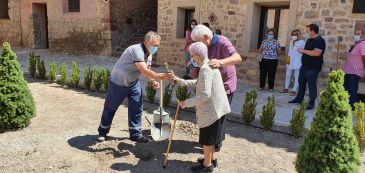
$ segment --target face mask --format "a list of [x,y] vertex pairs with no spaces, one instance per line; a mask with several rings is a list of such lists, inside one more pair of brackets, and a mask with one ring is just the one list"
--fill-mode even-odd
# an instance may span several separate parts
[[309,37],[311,36],[307,33],[305,33],[304,37],[307,39],[311,38]]
[[292,36],[292,40],[297,40],[299,38],[296,36]]
[[158,47],[153,47],[152,45],[149,49],[149,53],[152,55],[156,54],[158,49]]
[[191,25],[191,28],[194,29],[196,25]]
[[198,68],[199,67],[197,63],[192,59],[191,58],[191,63],[193,67]]
[[355,35],[354,38],[355,41],[361,41],[361,39],[360,35]]
[[267,38],[270,40],[271,40],[275,37],[271,34],[270,34],[266,36],[268,37]]

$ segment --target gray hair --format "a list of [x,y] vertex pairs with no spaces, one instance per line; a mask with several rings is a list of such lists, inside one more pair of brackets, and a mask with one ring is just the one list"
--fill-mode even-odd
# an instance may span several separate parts
[[192,40],[196,41],[199,38],[204,38],[204,36],[209,36],[207,37],[211,39],[213,37],[213,33],[209,28],[204,25],[200,25],[202,24],[195,26],[195,27],[192,32],[191,35]]
[[203,61],[206,58],[208,58],[208,49],[206,45],[204,43],[200,42],[194,42],[196,43],[192,43],[189,48],[189,52],[191,56],[195,55],[199,56]]
[[157,33],[153,31],[149,31],[145,36],[145,41],[148,41],[161,40],[161,36]]

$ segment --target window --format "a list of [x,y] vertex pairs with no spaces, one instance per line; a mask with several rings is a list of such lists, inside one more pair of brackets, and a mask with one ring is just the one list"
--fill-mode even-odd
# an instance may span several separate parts
[[8,0],[0,0],[0,19],[9,19],[9,15],[8,11],[9,9],[8,4]]
[[185,38],[185,31],[187,30],[191,20],[194,19],[195,9],[196,8],[180,8],[180,6],[177,10],[177,15],[176,32],[176,38]]
[[80,12],[80,0],[68,0],[68,8],[69,12]]
[[365,13],[365,1],[363,0],[354,0],[353,9],[353,13]]
[[274,28],[276,32],[275,34],[275,38],[279,41],[283,51],[285,51],[285,47],[287,40],[288,17],[289,7],[266,7],[262,6],[261,9],[260,21],[259,34],[258,39],[259,37],[257,48],[259,48],[263,40],[266,38],[267,34],[267,30],[270,28]]

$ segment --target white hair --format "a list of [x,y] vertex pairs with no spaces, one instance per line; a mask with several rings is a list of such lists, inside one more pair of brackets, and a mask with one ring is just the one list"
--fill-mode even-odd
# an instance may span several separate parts
[[200,25],[202,24],[195,26],[191,34],[192,41],[193,40],[195,41],[200,38],[204,38],[204,36],[207,36],[210,40],[213,36],[213,33],[209,28],[204,25]]
[[145,41],[148,41],[161,40],[161,36],[155,32],[153,31],[149,31],[145,36]]
[[208,49],[206,45],[204,43],[200,42],[194,42],[196,43],[192,43],[189,48],[189,52],[191,56],[195,55],[199,56],[203,61],[206,58],[208,58]]

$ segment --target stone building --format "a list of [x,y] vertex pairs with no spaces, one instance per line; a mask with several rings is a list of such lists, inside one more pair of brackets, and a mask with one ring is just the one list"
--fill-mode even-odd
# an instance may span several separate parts
[[54,0],[0,0],[0,42],[8,41],[15,47],[40,48],[48,48],[54,52],[85,54],[96,54],[109,55],[113,53],[118,54],[126,47],[130,44],[143,41],[142,35],[148,30],[156,30],[157,6],[157,0]]
[[[209,23],[212,30],[220,29],[223,35],[227,36],[232,42],[243,58],[244,62],[237,66],[238,75],[240,80],[257,83],[259,78],[259,68],[256,59],[258,54],[257,49],[265,35],[266,28],[273,27],[278,31],[278,39],[282,46],[283,52],[287,52],[290,39],[290,34],[292,30],[297,28],[304,32],[305,26],[311,23],[319,24],[320,30],[320,34],[325,38],[327,45],[324,68],[320,76],[325,79],[329,71],[337,67],[337,47],[339,47],[339,64],[341,64],[353,41],[355,28],[365,28],[365,1],[361,0],[158,0],[158,32],[163,36],[162,44],[159,50],[158,57],[159,62],[166,61],[178,68],[183,68],[184,64],[184,30],[187,26],[189,20],[193,18],[197,19],[199,23]],[[277,75],[277,84],[281,84],[284,79],[285,65],[284,63],[286,55],[284,53],[279,58],[280,62]],[[320,82],[326,82],[326,80],[320,80]]]

